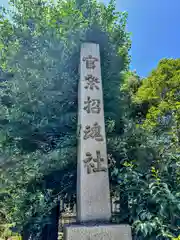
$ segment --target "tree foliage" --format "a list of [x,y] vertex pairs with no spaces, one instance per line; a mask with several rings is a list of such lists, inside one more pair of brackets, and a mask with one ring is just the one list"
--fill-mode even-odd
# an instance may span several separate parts
[[[126,154],[126,158],[119,169],[115,168],[113,173],[114,177],[119,184],[118,188],[121,198],[120,202],[122,211],[120,220],[121,224],[125,221],[133,226],[134,232],[134,239],[171,239],[180,235],[180,204],[180,163],[179,124],[179,114],[177,106],[178,102],[177,95],[172,94],[180,87],[179,74],[179,60],[165,59],[159,62],[159,66],[145,79],[141,79],[133,72],[126,73],[124,79],[124,83],[121,88],[126,100],[127,123],[126,130],[121,137],[121,146],[124,146],[124,151]],[[171,121],[158,122],[156,111],[153,112],[154,107],[161,115],[161,117],[166,117],[166,112],[170,109],[172,110]],[[167,96],[162,99],[162,94],[164,86],[168,86]],[[163,102],[166,102],[166,108],[162,109]],[[118,152],[123,152],[121,147]],[[165,77],[165,73],[170,75]]]
[[[116,135],[111,128],[111,123],[116,121],[117,132],[121,130],[121,125],[118,121],[122,117],[122,113],[118,110],[120,103],[119,83],[122,79],[119,72],[128,69],[129,60],[128,51],[130,46],[129,35],[125,32],[126,14],[115,12],[115,6],[112,0],[107,7],[95,1],[58,1],[56,5],[43,1],[18,1],[10,1],[14,9],[9,13],[11,21],[4,18],[1,24],[2,34],[1,43],[2,47],[1,52],[1,78],[2,78],[0,90],[1,100],[0,118],[1,172],[2,185],[1,198],[1,221],[15,224],[16,230],[21,233],[25,229],[32,233],[34,238],[39,238],[42,229],[48,222],[51,211],[57,204],[60,198],[66,198],[67,192],[71,199],[75,191],[76,171],[76,139],[77,117],[77,85],[79,77],[78,69],[79,65],[79,52],[81,43],[87,41],[95,42],[100,44],[102,64],[102,71],[104,91],[106,123],[107,131],[110,138]],[[9,74],[11,78],[7,79]],[[108,93],[111,88],[111,94]]]

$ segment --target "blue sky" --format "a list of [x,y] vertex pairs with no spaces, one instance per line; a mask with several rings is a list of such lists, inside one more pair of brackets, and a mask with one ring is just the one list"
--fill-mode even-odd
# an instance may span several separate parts
[[[136,69],[138,74],[145,77],[156,67],[160,59],[167,57],[168,58],[180,58],[180,0],[117,0],[117,10],[122,11],[127,11],[129,16],[128,19],[127,30],[132,33],[132,46],[131,53],[132,59],[131,68]],[[105,3],[110,1],[105,0]]]
[[[132,57],[131,68],[132,70],[136,69],[137,72],[140,76],[145,77],[156,67],[160,59],[167,57],[168,58],[180,58],[180,0],[117,0],[117,11],[127,11],[129,16],[128,19],[127,30],[132,33],[132,48],[130,53]],[[7,6],[8,0],[1,0],[1,4]],[[108,0],[104,0],[103,3],[108,3]]]

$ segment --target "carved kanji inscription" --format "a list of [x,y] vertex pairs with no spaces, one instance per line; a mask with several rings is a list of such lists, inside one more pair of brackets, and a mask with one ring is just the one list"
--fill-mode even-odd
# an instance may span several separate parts
[[95,122],[92,127],[89,125],[86,126],[84,132],[84,140],[87,140],[88,138],[92,138],[96,140],[97,141],[103,141],[103,136],[101,134],[101,126],[96,122]]
[[87,98],[87,101],[84,101],[85,106],[84,109],[87,113],[95,113],[99,114],[101,109],[100,106],[100,100],[98,99],[91,99],[89,95]]
[[114,240],[111,238],[113,237],[109,235],[111,234],[109,234],[105,232],[106,233],[100,233],[92,234],[92,236],[90,236],[86,239],[89,240]]
[[89,69],[93,69],[97,66],[95,66],[95,62],[99,60],[98,59],[94,57],[91,56],[93,55],[88,55],[88,57],[83,57],[83,61],[87,62],[86,63],[86,68]]
[[86,153],[86,158],[83,160],[85,164],[85,166],[87,169],[87,174],[90,174],[94,172],[94,173],[97,172],[107,171],[107,167],[105,166],[103,166],[104,158],[102,158],[99,150],[97,150],[96,153],[96,158],[93,158],[92,154],[89,152]]
[[99,90],[99,88],[98,84],[100,83],[98,79],[99,78],[97,78],[90,74],[88,74],[85,78],[86,84],[84,88],[87,89],[94,90],[94,88],[98,90]]

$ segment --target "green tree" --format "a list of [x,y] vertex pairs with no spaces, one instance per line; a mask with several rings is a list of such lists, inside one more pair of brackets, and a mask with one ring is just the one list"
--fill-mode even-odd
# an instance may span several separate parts
[[[141,79],[134,73],[125,73],[124,79],[124,83],[121,88],[121,93],[124,97],[127,124],[125,125],[124,132],[120,137],[117,145],[120,159],[122,164],[118,169],[117,165],[112,173],[116,182],[120,184],[117,187],[117,192],[120,193],[121,215],[119,219],[121,223],[125,222],[132,225],[134,232],[134,239],[160,239],[170,239],[179,235],[180,213],[180,154],[178,119],[179,114],[176,106],[178,105],[177,95],[171,98],[167,96],[165,100],[161,98],[161,94],[156,94],[162,91],[165,84],[162,79],[169,83],[168,93],[173,92],[179,88],[180,82],[178,78],[179,74],[179,60],[170,60],[161,60],[156,70],[154,70],[150,76],[145,79]],[[156,108],[164,117],[161,102],[166,100],[173,111],[171,121],[155,124],[158,116],[152,112],[152,106]],[[170,73],[167,77],[163,79],[165,73]],[[174,89],[173,81],[176,81],[176,88]],[[151,112],[151,120],[149,117],[149,112]],[[160,75],[159,69],[163,68]],[[159,78],[162,82],[157,83]],[[121,157],[124,152],[124,158]],[[173,74],[170,74],[171,70]],[[176,76],[173,80],[173,76]],[[151,81],[153,78],[153,84]]]
[[156,130],[156,126],[159,129],[163,129],[168,128],[168,124],[171,128],[171,121],[176,121],[177,125],[177,131],[179,129],[179,125],[180,119],[179,120],[180,112],[180,59],[162,59],[159,63],[157,69],[153,70],[150,76],[142,80],[142,84],[137,93],[134,97],[134,101],[140,104],[147,103],[148,108],[147,109],[147,113],[145,117],[144,126],[147,128]]
[[[4,17],[0,25],[3,32],[1,43],[1,53],[3,57],[0,61],[3,81],[0,88],[1,103],[0,114],[0,127],[1,181],[1,211],[3,216],[2,220],[8,223],[13,223],[19,232],[33,233],[33,237],[38,239],[44,225],[48,224],[51,211],[57,205],[60,198],[66,198],[67,194],[72,198],[75,191],[76,169],[76,139],[77,117],[77,91],[80,44],[86,40],[100,44],[102,64],[102,73],[104,92],[105,112],[107,135],[109,139],[114,139],[122,131],[123,119],[123,110],[121,111],[121,100],[119,85],[123,78],[120,73],[127,70],[130,59],[128,53],[130,46],[129,36],[125,31],[127,14],[115,12],[115,4],[112,0],[107,7],[95,1],[58,1],[55,5],[46,1],[19,1],[9,1],[15,9],[9,13],[11,21]],[[107,148],[112,152],[111,143]],[[7,74],[11,75],[11,79],[7,79]]]

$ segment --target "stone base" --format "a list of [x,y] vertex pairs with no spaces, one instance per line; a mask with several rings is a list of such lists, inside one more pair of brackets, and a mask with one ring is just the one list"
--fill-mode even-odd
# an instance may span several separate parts
[[108,224],[106,225],[68,225],[64,226],[64,240],[132,240],[131,231],[131,227],[128,225],[122,225]]

